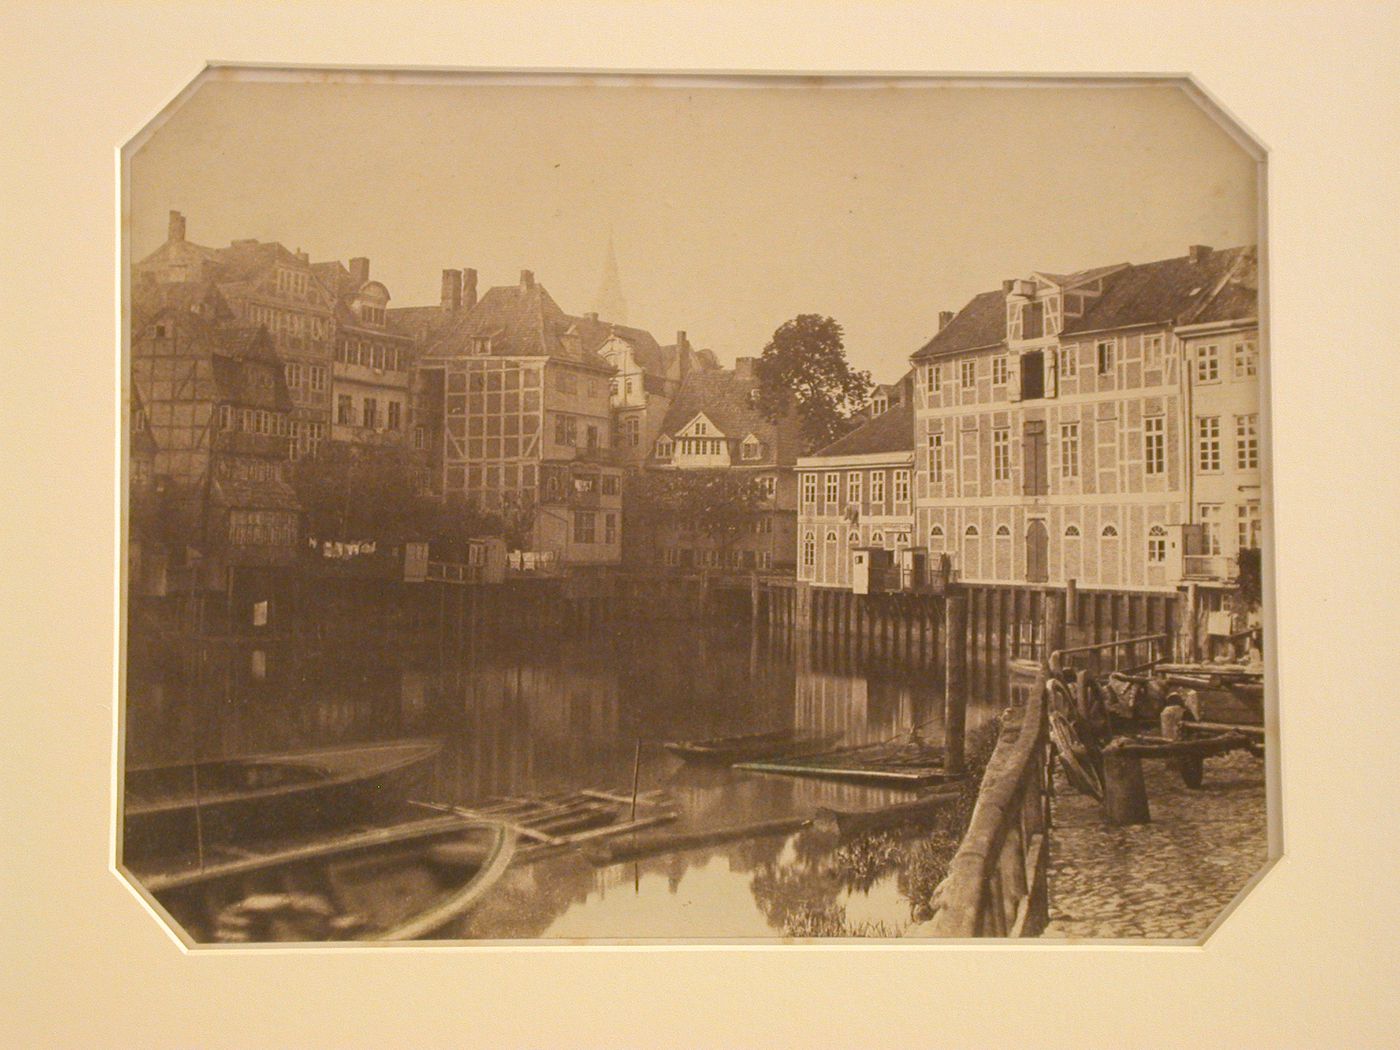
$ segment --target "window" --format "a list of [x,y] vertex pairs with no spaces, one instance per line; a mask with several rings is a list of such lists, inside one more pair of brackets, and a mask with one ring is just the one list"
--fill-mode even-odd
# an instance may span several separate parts
[[938,484],[943,483],[943,434],[932,434],[929,438],[928,465],[929,474],[931,483]]
[[970,389],[975,386],[976,370],[974,360],[969,359],[960,362],[960,376],[961,386],[965,389]]
[[657,458],[662,459],[670,459],[672,455],[673,443],[669,437],[662,436],[657,439],[655,449]]
[[1195,376],[1198,383],[1209,383],[1218,381],[1220,377],[1219,370],[1219,347],[1215,344],[1204,344],[1197,348]]
[[888,410],[888,398],[882,395],[872,399],[871,406],[872,415],[880,415],[884,413]]
[[1219,555],[1221,551],[1221,516],[1222,507],[1218,504],[1200,504],[1198,509],[1207,555]]
[[771,500],[775,498],[776,492],[776,477],[769,475],[758,477],[757,483],[764,499]]
[[614,513],[606,513],[604,520],[604,543],[608,545],[615,545],[617,542],[617,515]]
[[596,449],[599,445],[599,434],[598,427],[594,424],[586,424],[586,449]]
[[226,404],[219,405],[219,418],[220,430],[227,431],[234,429],[233,414],[232,407]]
[[1114,339],[1096,342],[1097,370],[1098,375],[1108,375],[1113,373],[1116,365],[1116,345]]
[[1066,527],[1064,534],[1066,538],[1075,539],[1082,537],[1080,528],[1076,525],[1071,524]]
[[870,540],[871,546],[883,546],[885,540],[883,532],[879,531],[876,531],[871,534]]
[[755,533],[761,535],[771,535],[773,531],[773,519],[769,515],[760,515],[755,524]]
[[367,428],[375,428],[379,426],[378,406],[378,402],[376,398],[365,397],[363,404],[363,426]]
[[839,475],[835,473],[827,473],[825,476],[825,501],[828,511],[834,509],[839,502]]
[[1105,525],[1102,530],[1101,535],[1103,538],[1110,539],[1118,538],[1118,531],[1115,525],[1110,523]]
[[809,531],[804,534],[803,540],[802,559],[803,568],[810,569],[815,565],[815,551],[816,547],[814,534]]
[[427,445],[426,434],[426,428],[422,425],[414,427],[413,448],[420,450],[426,449]]
[[1059,348],[1058,353],[1058,365],[1059,375],[1061,379],[1073,378],[1077,377],[1077,372],[1079,349],[1077,344],[1073,344]]
[[[471,346],[473,354],[478,355],[489,355],[491,352],[491,338],[478,336],[471,339]],[[562,382],[561,383],[561,389],[563,389]]]
[[635,416],[631,416],[625,421],[624,428],[624,434],[628,447],[635,448],[639,446],[640,442],[640,422],[639,418]]
[[751,436],[744,440],[741,449],[741,458],[744,460],[756,460],[760,458],[761,452],[761,446],[758,440]]
[[1009,372],[1008,359],[1004,356],[998,356],[993,359],[992,366],[992,381],[994,385],[1003,385],[1008,382]]
[[935,524],[930,529],[929,537],[930,539],[930,546],[941,545],[945,537],[943,526]]
[[309,381],[310,389],[314,392],[322,392],[326,390],[327,374],[326,366],[320,365],[311,365],[308,370],[309,374]]
[[389,401],[387,404],[387,425],[390,430],[400,430],[402,426],[402,403],[395,401]]
[[1061,442],[1060,455],[1061,475],[1066,478],[1077,477],[1079,473],[1079,423],[1061,425]]
[[993,431],[993,481],[1009,481],[1011,477],[1010,433],[1008,428],[998,428]]
[[870,495],[870,500],[872,504],[877,506],[884,503],[885,497],[885,472],[881,470],[871,472]]
[[966,527],[964,534],[966,538],[977,538],[980,534],[978,528],[975,524],[971,524]]
[[908,503],[910,498],[910,472],[906,469],[895,470],[893,483],[894,493],[894,499],[896,503]]
[[300,387],[302,384],[302,367],[300,363],[290,362],[285,365],[285,376],[286,384],[290,387]]
[[276,272],[276,286],[278,291],[285,294],[300,295],[305,295],[308,287],[308,275],[280,268]]
[[1251,500],[1237,506],[1237,541],[1239,549],[1256,548],[1261,546],[1262,525],[1259,501]]
[[817,479],[815,473],[806,473],[802,475],[802,503],[805,505],[814,505],[816,501],[817,487]]
[[564,414],[556,414],[555,419],[555,444],[572,447],[577,444],[577,418]]
[[576,476],[573,480],[574,491],[578,494],[590,494],[596,491],[597,487],[598,479],[596,475],[589,474]]
[[1240,341],[1235,344],[1233,357],[1234,367],[1234,378],[1238,379],[1256,376],[1258,360],[1257,347],[1255,341]]
[[579,544],[592,544],[596,542],[596,516],[594,512],[577,511],[574,516],[574,529],[573,542]]
[[833,529],[828,529],[825,535],[825,541],[829,544],[835,544],[837,541],[837,532]]
[[616,475],[609,474],[601,476],[601,495],[612,496],[618,495],[618,478]]
[[929,398],[936,396],[941,384],[941,365],[934,364],[926,367],[925,376],[926,393]]
[[1149,530],[1147,542],[1147,563],[1162,564],[1166,560],[1167,538],[1166,529],[1160,525],[1154,525]]
[[1165,473],[1165,418],[1161,416],[1144,417],[1144,449],[1145,471],[1147,475],[1161,475]]
[[1011,534],[1008,526],[1003,524],[996,528],[995,533],[996,538],[1002,538],[1009,539]]
[[1162,364],[1164,339],[1161,334],[1144,336],[1144,358],[1146,367],[1155,367]]
[[337,395],[337,408],[336,423],[343,425],[353,425],[353,400],[351,395]]
[[1235,416],[1236,432],[1236,469],[1243,470],[1257,469],[1259,465],[1257,424],[1258,418],[1257,413]]
[[1218,416],[1210,416],[1197,418],[1197,443],[1198,469],[1202,472],[1219,472],[1221,468],[1220,420]]
[[705,436],[707,433],[707,425],[703,420],[696,422],[693,433],[698,436]]

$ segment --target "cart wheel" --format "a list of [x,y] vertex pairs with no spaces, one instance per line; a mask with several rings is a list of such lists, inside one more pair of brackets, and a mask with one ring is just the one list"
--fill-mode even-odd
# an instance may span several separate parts
[[1177,761],[1180,774],[1183,782],[1186,787],[1193,790],[1201,788],[1203,783],[1204,761],[1203,757],[1198,755],[1180,756]]

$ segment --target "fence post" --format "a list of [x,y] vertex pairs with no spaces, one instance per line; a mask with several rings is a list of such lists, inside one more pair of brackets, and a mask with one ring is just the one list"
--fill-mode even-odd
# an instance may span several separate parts
[[951,774],[963,773],[965,762],[966,682],[967,639],[966,634],[966,598],[963,594],[949,595],[945,598],[945,706],[944,710],[945,744],[945,771]]

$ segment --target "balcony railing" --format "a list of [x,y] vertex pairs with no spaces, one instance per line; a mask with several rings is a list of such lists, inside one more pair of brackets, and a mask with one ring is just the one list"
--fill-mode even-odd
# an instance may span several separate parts
[[1224,555],[1183,555],[1183,577],[1187,579],[1222,580],[1232,580],[1236,574],[1234,560]]

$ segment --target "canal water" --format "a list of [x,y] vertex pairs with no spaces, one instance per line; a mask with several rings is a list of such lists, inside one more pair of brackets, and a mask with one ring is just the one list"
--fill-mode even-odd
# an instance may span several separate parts
[[[176,648],[132,662],[128,672],[127,763],[172,762],[411,737],[432,737],[444,742],[425,791],[435,800],[470,805],[496,797],[595,788],[630,793],[638,740],[640,789],[667,791],[681,815],[666,831],[690,831],[809,813],[817,806],[869,807],[909,798],[909,792],[688,765],[661,749],[660,742],[789,727],[838,735],[844,745],[888,740],[915,727],[930,741],[942,740],[942,683],[935,668],[908,669],[860,660],[784,632],[751,634],[749,629],[652,622],[611,624],[584,636],[510,639],[448,652],[431,638],[421,645],[348,645],[318,651],[284,644],[207,645],[202,662]],[[880,863],[881,842],[859,851],[814,827],[797,834],[738,842],[599,868],[577,853],[513,869],[479,909],[449,936],[500,939],[760,938],[846,929],[894,933],[911,921],[909,873]],[[995,671],[974,667],[967,721],[972,730],[1006,705],[1006,682]]]

